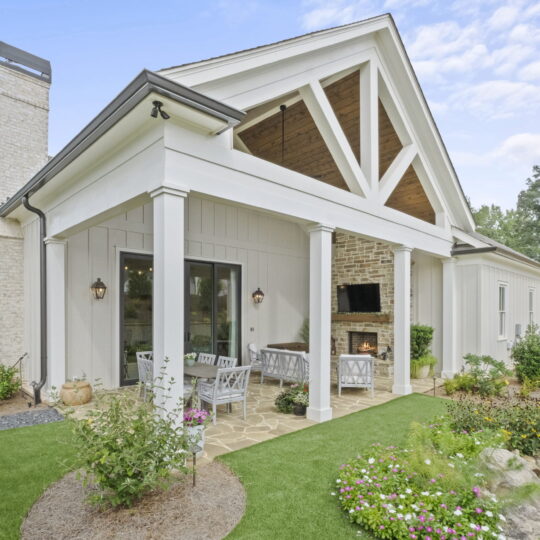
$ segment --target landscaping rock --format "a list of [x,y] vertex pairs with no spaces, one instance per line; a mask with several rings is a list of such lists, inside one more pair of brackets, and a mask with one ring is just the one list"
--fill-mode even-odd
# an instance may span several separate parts
[[35,425],[59,421],[64,419],[62,415],[52,408],[36,409],[9,415],[0,416],[0,430],[5,430],[13,428]]
[[507,521],[505,529],[507,540],[531,540],[539,537],[540,525],[540,497],[536,497],[532,501],[528,501],[520,504],[512,508],[505,512]]
[[481,455],[488,469],[494,473],[490,486],[492,490],[498,490],[502,488],[515,488],[530,483],[536,483],[540,481],[535,473],[536,465],[519,455],[504,449],[485,449]]

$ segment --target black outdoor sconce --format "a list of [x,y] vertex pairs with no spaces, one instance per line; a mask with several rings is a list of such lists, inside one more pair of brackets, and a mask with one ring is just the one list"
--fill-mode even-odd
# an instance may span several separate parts
[[261,304],[264,298],[264,294],[262,290],[261,290],[259,286],[255,292],[253,292],[252,297],[255,304]]
[[92,284],[91,289],[92,292],[96,300],[100,300],[104,298],[107,288],[105,284],[100,280],[102,279],[98,277],[96,281]]

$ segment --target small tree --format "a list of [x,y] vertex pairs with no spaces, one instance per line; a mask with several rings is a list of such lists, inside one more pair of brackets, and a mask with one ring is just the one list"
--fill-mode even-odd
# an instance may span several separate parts
[[427,366],[431,368],[437,363],[437,359],[431,354],[431,346],[434,330],[431,326],[415,324],[411,326],[411,376],[417,379],[420,375],[420,368]]
[[512,357],[515,363],[515,368],[518,379],[522,383],[526,381],[536,382],[540,381],[540,334],[538,325],[530,324],[523,339],[516,342],[512,350]]

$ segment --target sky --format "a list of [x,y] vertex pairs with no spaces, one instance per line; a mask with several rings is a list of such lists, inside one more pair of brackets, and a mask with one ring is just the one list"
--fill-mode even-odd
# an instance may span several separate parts
[[222,0],[132,1],[116,0],[0,0],[0,40],[50,60],[53,72],[50,102],[49,154],[54,155],[144,68],[156,70],[252,47],[390,12],[394,18],[465,192],[475,207],[484,204],[497,204],[504,208],[513,207],[534,164],[540,164],[540,1],[522,0]]

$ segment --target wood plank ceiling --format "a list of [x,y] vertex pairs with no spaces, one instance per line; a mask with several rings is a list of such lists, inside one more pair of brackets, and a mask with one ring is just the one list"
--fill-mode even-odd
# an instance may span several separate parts
[[[276,108],[284,101],[296,101],[286,109],[285,116],[283,146],[282,143],[282,111],[266,116],[258,123],[236,133],[252,154],[256,156],[344,190],[349,190],[305,104],[296,93],[249,111],[247,116],[250,120],[260,114]],[[360,99],[359,72],[356,71],[325,87],[325,92],[355,156],[360,164]],[[387,206],[431,223],[435,223],[435,213],[412,165],[407,170],[386,203]],[[381,101],[379,100],[379,170],[381,179],[403,146]]]

